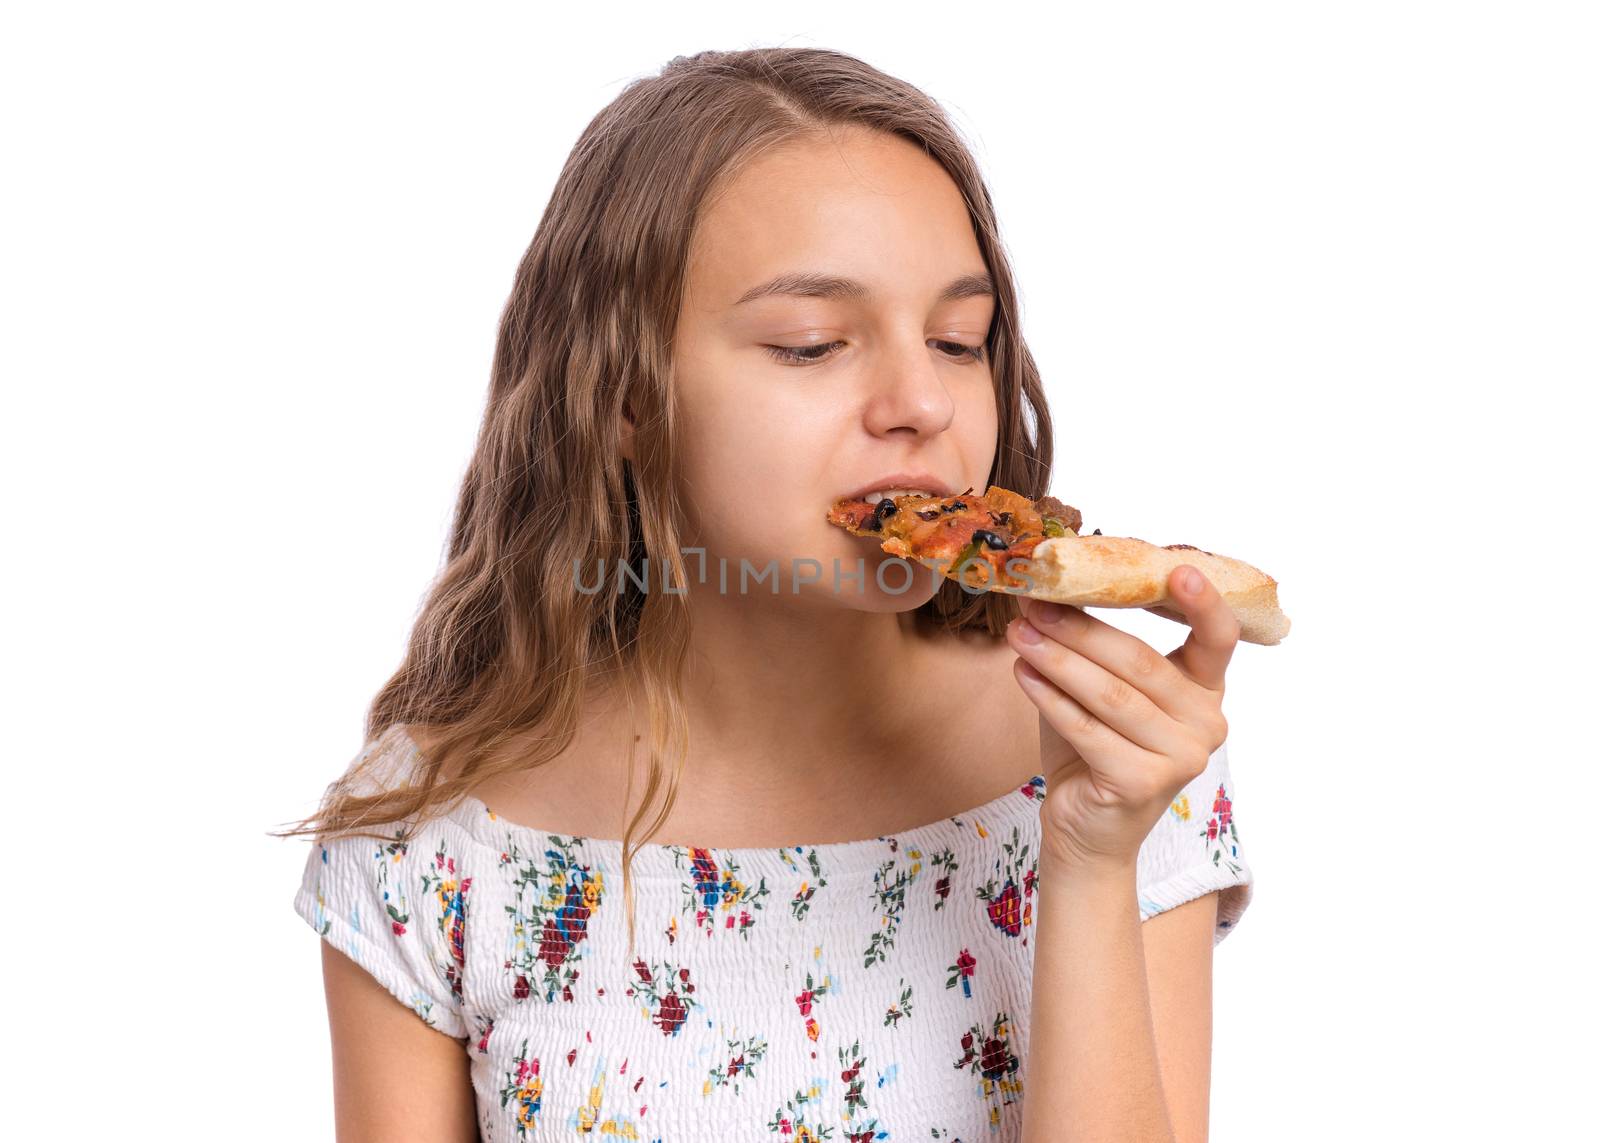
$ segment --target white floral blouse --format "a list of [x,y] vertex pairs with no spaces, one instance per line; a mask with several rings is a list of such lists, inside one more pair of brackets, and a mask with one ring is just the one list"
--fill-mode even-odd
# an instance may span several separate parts
[[[1029,1015],[1043,776],[970,810],[893,835],[851,842],[738,849],[645,844],[632,865],[638,945],[629,959],[619,841],[564,835],[505,820],[473,797],[414,829],[384,829],[393,840],[345,837],[312,846],[293,908],[307,923],[467,1055],[484,1143],[543,1141],[586,1134],[667,1143],[719,1140],[1016,1140],[1027,1083]],[[1254,880],[1239,845],[1225,745],[1175,800],[1139,851],[1136,886],[1141,920],[1220,889],[1215,944],[1228,935],[1250,903]],[[392,727],[361,751],[404,770],[418,750],[401,727]]]

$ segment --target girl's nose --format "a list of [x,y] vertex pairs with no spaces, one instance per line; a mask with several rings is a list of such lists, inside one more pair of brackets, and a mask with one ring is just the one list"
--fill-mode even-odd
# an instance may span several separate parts
[[949,428],[955,412],[955,404],[933,355],[936,351],[920,340],[910,347],[897,342],[876,365],[865,411],[866,428],[876,436],[909,431],[919,436],[934,435]]

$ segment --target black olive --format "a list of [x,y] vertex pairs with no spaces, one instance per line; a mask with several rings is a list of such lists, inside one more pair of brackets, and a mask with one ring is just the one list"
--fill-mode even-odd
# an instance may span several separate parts
[[874,514],[880,523],[883,519],[895,515],[898,510],[893,500],[885,496],[874,506]]
[[958,499],[944,506],[943,509],[946,513],[964,510],[968,507],[966,503]]
[[1008,510],[997,513],[991,511],[989,514],[994,523],[1000,526],[1010,526],[1012,512]]
[[972,540],[996,550],[1005,550],[1009,548],[1008,542],[1003,538],[990,530],[979,529],[972,532]]
[[1102,535],[1101,529],[1097,528],[1091,533],[1094,535]]
[[921,520],[933,520],[938,518],[940,513],[937,507],[918,511],[915,513]]

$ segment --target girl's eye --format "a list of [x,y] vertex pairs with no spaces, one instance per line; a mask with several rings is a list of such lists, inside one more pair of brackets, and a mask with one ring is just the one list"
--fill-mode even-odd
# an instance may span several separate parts
[[974,362],[985,360],[985,349],[984,345],[970,346],[958,342],[940,341],[934,343],[948,348],[951,356]]
[[809,346],[796,347],[774,346],[770,345],[764,347],[770,355],[782,362],[793,364],[802,364],[819,361],[830,355],[833,348],[844,344],[838,341]]
[[[769,345],[764,347],[770,355],[782,362],[793,364],[803,364],[821,361],[830,356],[835,349],[842,346],[844,342],[836,341],[811,346],[791,347]],[[940,346],[953,357],[963,360],[977,362],[985,359],[985,350],[983,346],[968,346],[962,343],[947,341],[936,341],[932,343]]]

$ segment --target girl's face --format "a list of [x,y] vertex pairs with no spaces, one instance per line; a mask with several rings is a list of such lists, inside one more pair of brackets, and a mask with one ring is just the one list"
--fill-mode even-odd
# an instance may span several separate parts
[[[928,600],[938,586],[931,569],[888,566],[875,540],[851,536],[824,519],[835,499],[895,486],[948,494],[983,486],[997,447],[997,405],[984,347],[996,303],[961,193],[941,167],[910,142],[882,133],[850,128],[831,140],[791,144],[761,156],[709,203],[697,229],[674,347],[674,378],[690,510],[699,532],[686,542],[706,548],[706,589],[740,595],[740,559],[756,574],[776,561],[779,597],[792,598],[798,581],[801,599],[829,599],[858,610],[905,611]],[[748,581],[742,592],[772,597],[770,579]],[[694,578],[699,559],[690,553],[685,566]],[[719,559],[727,568],[726,588],[719,587]]]

